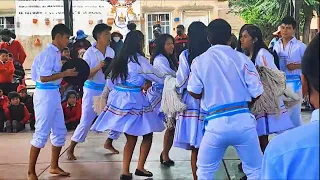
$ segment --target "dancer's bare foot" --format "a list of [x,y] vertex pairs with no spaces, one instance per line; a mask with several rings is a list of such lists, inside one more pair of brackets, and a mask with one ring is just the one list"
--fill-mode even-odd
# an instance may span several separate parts
[[69,150],[67,152],[67,159],[70,160],[76,160],[78,159],[74,156],[74,152]]
[[114,148],[112,144],[112,141],[108,139],[108,141],[107,139],[104,145],[104,148],[110,151],[114,154],[119,154],[119,151]]
[[28,173],[28,180],[38,180],[38,178],[36,174],[34,173]]
[[70,176],[70,173],[66,172],[59,167],[55,168],[54,169],[52,168],[51,167],[49,172],[52,174],[54,174],[62,176]]

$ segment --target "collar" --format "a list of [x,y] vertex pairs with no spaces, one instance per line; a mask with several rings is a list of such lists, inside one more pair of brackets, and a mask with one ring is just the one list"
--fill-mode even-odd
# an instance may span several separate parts
[[312,112],[311,121],[309,122],[319,121],[319,109],[317,109]]
[[67,107],[75,107],[76,105],[77,104],[72,105],[68,103],[67,104],[66,108]]
[[183,38],[187,38],[187,36],[188,35],[184,34],[181,36],[177,35],[176,38],[176,39]]
[[59,52],[59,50],[56,46],[51,43],[49,43],[48,46],[48,48],[52,49],[57,52]]
[[232,49],[231,46],[227,45],[214,45],[209,48],[210,49],[223,49],[227,50],[228,49]]
[[14,40],[12,37],[9,41],[9,42],[6,43],[9,45],[11,45]]
[[[95,42],[92,44],[92,48],[95,53],[100,52],[98,53],[102,54],[96,47],[97,43]],[[109,46],[106,47],[106,52],[104,56],[104,58],[109,57],[108,54],[108,50]]]
[[[296,37],[294,37],[287,43],[292,43],[290,42],[295,43],[297,42],[297,41]],[[282,45],[282,39],[284,38],[280,38],[280,41],[279,41]]]

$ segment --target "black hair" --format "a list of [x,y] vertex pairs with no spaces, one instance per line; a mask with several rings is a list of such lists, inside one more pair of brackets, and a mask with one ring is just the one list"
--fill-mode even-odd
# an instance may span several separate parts
[[136,30],[136,24],[134,23],[129,23],[127,26],[127,28],[131,31]]
[[236,49],[238,44],[238,40],[236,36],[232,33],[230,39],[229,38],[231,48],[234,49]]
[[157,27],[161,29],[161,25],[159,24],[155,24],[154,26],[153,24],[153,29],[157,28]]
[[69,28],[64,24],[58,24],[54,26],[51,32],[52,41],[53,40],[55,40],[56,35],[60,34],[60,35],[64,36],[62,35],[69,35],[70,37],[71,33],[71,32]]
[[165,44],[168,39],[171,39],[174,45],[175,42],[174,39],[171,35],[167,34],[162,34],[157,40],[156,38],[155,44],[156,44],[152,54],[151,60],[151,64],[153,64],[155,57],[156,57],[161,54],[166,57],[169,62],[170,66],[171,69],[175,71],[178,69],[178,63],[174,51],[172,55],[167,55],[165,51]]
[[71,50],[67,47],[65,47],[65,49],[64,47],[62,51],[69,51]]
[[194,58],[195,58],[200,55],[206,51],[210,48],[210,44],[207,39],[207,28],[202,22],[198,21],[196,22],[192,22],[188,28],[188,49],[189,53],[188,60],[189,66],[190,66]]
[[268,47],[265,44],[262,38],[262,33],[260,29],[257,26],[253,25],[248,25],[243,29],[243,33],[246,30],[253,40],[256,38],[257,38],[257,41],[253,43],[253,52],[251,60],[255,65],[255,60],[257,56],[257,55],[262,48],[267,50],[268,51],[269,51]]
[[294,18],[290,16],[287,16],[282,19],[280,24],[291,25],[292,25],[293,29],[296,29],[297,23]]
[[208,38],[211,44],[214,45],[220,44],[221,45],[227,45],[228,42],[231,36],[231,27],[229,23],[223,19],[216,19],[212,21],[211,21],[208,26]]
[[[306,78],[308,82],[309,87],[312,86],[319,94],[319,63],[320,59],[319,58],[319,38],[320,40],[319,33],[318,33],[309,44],[306,50],[302,59],[302,66],[301,64],[302,73]],[[310,92],[310,87],[309,90]]]
[[111,79],[114,83],[116,79],[120,77],[123,81],[127,79],[128,73],[128,64],[130,61],[136,63],[140,65],[138,61],[138,54],[144,56],[143,50],[144,42],[144,36],[142,32],[138,30],[134,30],[136,31],[131,31],[127,34],[123,47],[120,51],[115,60],[114,59],[105,74],[107,74],[108,75],[111,70]]
[[76,91],[72,90],[70,91],[68,91],[66,96],[68,100],[70,96],[73,95],[77,98],[78,98],[78,93]]
[[3,48],[1,49],[0,50],[0,54],[9,54],[8,50],[7,50]]
[[67,57],[63,56],[62,55],[61,60],[68,61],[70,59]]
[[102,23],[101,24],[97,24],[94,28],[92,34],[94,39],[97,41],[99,34],[102,33],[102,32],[108,30],[106,31],[111,31],[112,29],[112,27],[106,24]]
[[20,97],[19,93],[18,93],[14,91],[13,91],[8,94],[8,98],[10,101],[15,98],[20,98]]
[[183,30],[185,30],[185,27],[181,24],[176,27]]
[[247,25],[248,26],[253,24],[244,24],[240,29],[239,35],[238,38],[238,42],[236,50],[239,52],[244,53],[247,55],[247,53],[243,52],[242,48],[241,47],[241,43],[240,38],[241,40],[242,34],[243,32]]

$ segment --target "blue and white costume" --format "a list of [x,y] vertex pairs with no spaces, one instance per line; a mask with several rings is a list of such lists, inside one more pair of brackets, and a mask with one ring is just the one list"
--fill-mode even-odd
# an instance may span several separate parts
[[[287,68],[288,63],[289,64],[300,64],[306,48],[306,45],[301,42],[294,37],[287,43],[286,47],[283,46],[282,39],[281,39],[275,43],[274,48],[278,55],[280,60],[280,70],[285,72],[287,80],[287,86],[288,86],[292,87],[293,91],[298,94],[302,97],[302,89],[300,77],[301,73],[301,69],[298,69],[291,71]],[[301,112],[301,103],[300,103],[288,109],[288,110],[291,120],[293,123],[295,127],[302,125]]]
[[[280,132],[293,128],[294,126],[291,120],[283,101],[282,98],[279,99],[280,103],[280,115],[272,114],[265,114],[255,115],[257,120],[257,131],[259,136],[263,135],[267,135]],[[277,68],[274,62],[274,58],[272,54],[267,50],[262,48],[263,49],[260,49],[256,57],[255,61],[255,65],[258,66],[265,66],[273,69],[277,69]]]
[[195,148],[199,148],[203,135],[203,128],[204,123],[203,120],[205,113],[200,107],[200,100],[194,98],[187,92],[187,88],[190,71],[190,67],[188,61],[188,57],[189,53],[188,50],[184,50],[179,57],[179,66],[178,70],[176,74],[177,84],[177,90],[180,95],[182,95],[182,99],[183,103],[187,105],[187,109],[184,111],[178,114],[176,124],[174,140],[174,146],[188,150],[189,150],[193,147]]
[[314,179],[320,179],[319,170],[319,108],[312,113],[311,122],[307,124],[285,132],[271,140],[271,141],[267,147],[263,158],[261,174],[261,179]]
[[159,118],[147,98],[142,92],[141,88],[144,84],[146,79],[159,83],[164,83],[165,75],[154,68],[152,66],[146,58],[138,54],[137,56],[139,64],[132,61],[133,56],[128,59],[128,78],[122,82],[119,78],[113,89],[109,94],[107,104],[104,110],[99,116],[91,128],[92,131],[102,132],[106,130],[110,130],[135,136],[142,136],[154,132],[160,132],[165,129],[163,121]]
[[[80,123],[77,127],[71,139],[71,140],[79,143],[84,142],[90,128],[93,122],[97,115],[94,111],[93,106],[93,97],[101,95],[103,90],[106,83],[105,76],[101,69],[93,77],[89,79],[85,82],[83,90],[82,109],[82,113]],[[94,43],[84,54],[83,58],[88,64],[91,69],[97,67],[102,60],[103,62],[106,57],[114,58],[115,52],[108,46],[106,50],[105,56],[95,47],[97,43]]]
[[[148,99],[152,106],[158,114],[158,115],[163,121],[165,120],[165,116],[160,110],[162,95],[164,84],[164,82],[158,83],[160,82],[153,82],[152,85],[152,87],[148,89],[147,94]],[[153,67],[157,69],[161,72],[166,75],[170,75],[174,77],[176,76],[176,72],[170,68],[170,65],[168,60],[164,55],[160,54],[154,58],[153,65]]]
[[200,100],[201,106],[207,113],[205,120],[205,132],[199,148],[197,164],[198,169],[197,172],[198,179],[205,180],[210,180],[214,179],[214,174],[218,169],[228,145],[235,147],[243,164],[243,170],[249,179],[259,179],[262,158],[262,154],[259,143],[256,127],[256,122],[255,117],[249,112],[248,104],[252,99],[260,96],[263,92],[263,87],[256,69],[254,65],[248,57],[234,50],[230,46],[222,45],[214,45],[204,53],[193,60],[190,77],[188,83],[187,90],[196,94],[202,94],[202,99]]
[[50,133],[51,142],[53,146],[60,147],[64,146],[66,138],[67,131],[64,120],[64,116],[61,104],[61,98],[59,90],[59,86],[62,80],[60,79],[53,81],[45,83],[41,82],[41,76],[46,77],[50,76],[57,73],[61,72],[62,65],[61,60],[61,53],[59,49],[55,46],[53,44],[49,44],[47,48],[40,52],[40,53],[35,59],[33,63],[31,68],[31,72],[32,80],[36,82],[36,87],[33,98],[35,114],[36,121],[35,126],[35,132],[31,141],[32,146],[39,148],[43,148],[46,143]]

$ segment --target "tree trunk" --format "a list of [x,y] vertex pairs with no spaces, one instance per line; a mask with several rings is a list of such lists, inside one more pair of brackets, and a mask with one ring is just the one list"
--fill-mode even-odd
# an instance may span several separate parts
[[309,43],[310,33],[310,29],[311,23],[313,16],[313,8],[312,6],[308,6],[305,2],[303,5],[304,17],[304,19],[305,23],[304,21],[303,34],[303,41],[306,45],[307,44]]

